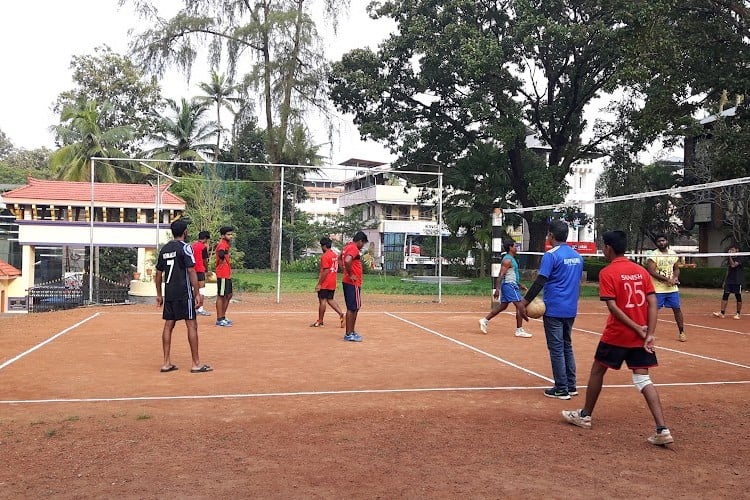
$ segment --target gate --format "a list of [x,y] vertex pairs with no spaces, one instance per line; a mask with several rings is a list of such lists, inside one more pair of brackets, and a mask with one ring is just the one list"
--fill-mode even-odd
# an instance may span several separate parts
[[[122,304],[128,302],[128,286],[94,275],[93,280],[93,293],[89,294],[89,275],[83,273],[73,276],[64,277],[37,285],[27,290],[27,304],[28,312],[40,312],[69,309],[82,306],[86,304]],[[89,302],[90,294],[93,301]]]

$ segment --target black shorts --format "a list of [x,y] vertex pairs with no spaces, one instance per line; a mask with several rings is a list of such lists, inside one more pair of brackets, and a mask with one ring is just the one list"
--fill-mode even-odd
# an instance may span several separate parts
[[196,311],[194,302],[188,298],[172,301],[164,301],[163,306],[163,313],[162,318],[165,320],[172,320],[176,321],[183,320],[191,320],[196,319]]
[[734,294],[736,295],[741,294],[741,285],[739,284],[726,284],[724,288],[724,292],[730,294]]
[[232,282],[231,278],[217,278],[217,296],[227,296],[232,294]]
[[624,360],[629,369],[648,368],[658,366],[657,359],[655,353],[648,352],[643,347],[631,348],[611,345],[603,342],[599,342],[595,355],[595,360],[610,368],[619,370]]
[[331,300],[334,298],[335,290],[324,289],[320,289],[317,293],[318,298],[321,300]]
[[205,282],[206,280],[206,273],[204,272],[196,272],[197,277],[197,281],[201,282]]

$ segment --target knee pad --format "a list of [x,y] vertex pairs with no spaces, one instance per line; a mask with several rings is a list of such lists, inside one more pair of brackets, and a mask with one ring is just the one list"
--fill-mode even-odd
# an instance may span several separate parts
[[722,296],[722,301],[727,301],[730,295],[730,292],[727,292],[725,291]]
[[735,296],[737,302],[740,303],[742,302],[742,297],[741,293],[736,293]]
[[642,392],[644,388],[652,383],[649,375],[637,374],[633,373],[632,378],[634,386],[641,392]]
[[199,289],[199,294],[203,296],[205,296],[205,287],[203,287]]

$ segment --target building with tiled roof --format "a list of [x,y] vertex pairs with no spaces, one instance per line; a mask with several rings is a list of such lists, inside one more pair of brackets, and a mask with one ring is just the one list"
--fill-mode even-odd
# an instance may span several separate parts
[[[18,249],[10,246],[20,247],[21,263],[20,277],[15,275],[7,289],[8,297],[25,295],[26,290],[39,282],[55,278],[54,274],[82,272],[88,268],[97,269],[96,263],[92,266],[86,262],[86,249],[96,247],[120,247],[137,249],[136,271],[146,275],[152,270],[156,248],[171,239],[169,228],[171,222],[181,217],[186,207],[185,201],[169,191],[170,183],[156,185],[76,182],[28,178],[28,184],[0,194],[0,207],[5,206],[3,223],[17,227],[17,238],[6,238],[5,245],[0,245],[0,250],[5,247],[18,259]],[[60,261],[47,266],[44,259]],[[38,276],[37,269],[45,270],[46,274]]]

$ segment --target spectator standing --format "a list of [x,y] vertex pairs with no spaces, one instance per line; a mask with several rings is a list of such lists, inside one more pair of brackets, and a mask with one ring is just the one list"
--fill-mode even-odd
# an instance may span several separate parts
[[[723,293],[720,312],[713,312],[713,316],[720,318],[724,318],[728,302],[729,295],[734,294],[736,301],[736,314],[732,317],[736,320],[741,319],[742,299],[742,284],[744,280],[743,269],[743,259],[739,256],[729,255],[726,260],[727,264],[727,270],[723,285]],[[734,254],[738,252],[738,246],[734,244],[728,248],[727,253]]]

